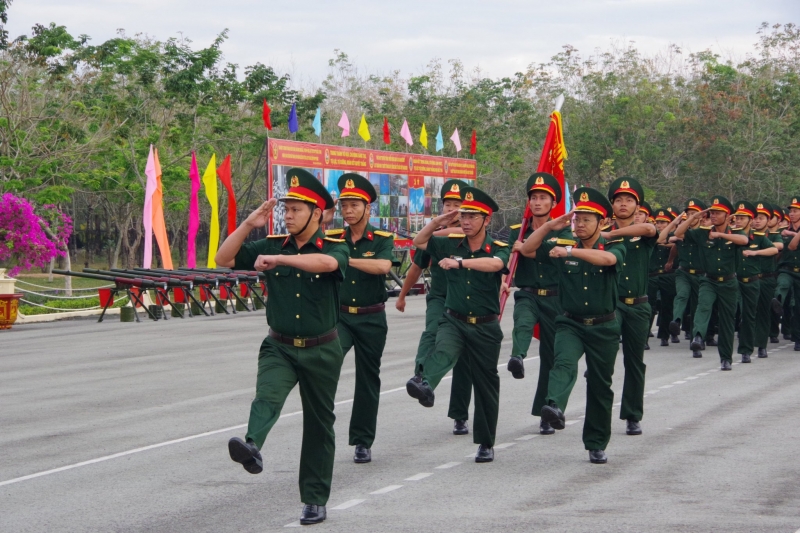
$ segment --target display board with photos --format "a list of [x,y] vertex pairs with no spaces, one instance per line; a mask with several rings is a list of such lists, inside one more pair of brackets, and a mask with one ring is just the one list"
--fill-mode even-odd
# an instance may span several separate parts
[[[338,179],[344,173],[355,172],[369,179],[378,194],[378,200],[371,205],[370,223],[374,226],[396,234],[399,245],[441,212],[441,187],[446,180],[455,178],[474,183],[477,176],[477,166],[474,160],[412,154],[270,139],[268,149],[269,156],[268,173],[268,196],[280,198],[288,191],[286,174],[289,169],[298,167],[309,171],[321,181],[334,198],[338,197]],[[276,205],[270,233],[281,234],[286,232],[283,220],[283,206],[280,202]],[[338,208],[335,214],[333,226],[339,229],[345,225]]]

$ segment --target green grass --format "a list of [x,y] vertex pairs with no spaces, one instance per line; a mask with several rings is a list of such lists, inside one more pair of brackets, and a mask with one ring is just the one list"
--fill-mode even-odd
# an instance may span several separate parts
[[[94,297],[70,300],[49,300],[39,301],[35,302],[47,306],[67,310],[80,310],[98,306],[99,304],[99,297]],[[59,311],[25,304],[21,303],[19,310],[23,315],[59,314]],[[127,302],[127,298],[120,299],[118,295],[112,307],[120,307]]]

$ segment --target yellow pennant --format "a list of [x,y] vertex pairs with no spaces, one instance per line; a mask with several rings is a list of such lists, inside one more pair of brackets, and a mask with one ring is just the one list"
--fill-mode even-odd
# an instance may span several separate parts
[[206,196],[211,207],[211,211],[208,254],[207,268],[216,268],[216,263],[214,259],[219,245],[219,236],[220,232],[218,216],[218,188],[216,176],[216,163],[215,154],[212,154],[211,158],[205,171],[202,178]]

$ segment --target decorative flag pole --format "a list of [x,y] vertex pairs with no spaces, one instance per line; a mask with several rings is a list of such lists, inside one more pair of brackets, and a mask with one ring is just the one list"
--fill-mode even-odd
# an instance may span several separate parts
[[161,266],[168,270],[173,270],[173,266],[169,244],[163,209],[163,198],[162,173],[157,148],[154,152],[156,187],[152,197],[152,208],[153,218],[152,225],[161,258]]
[[423,122],[420,134],[420,143],[426,150],[427,152],[428,144],[428,138],[425,124]]
[[460,152],[462,148],[459,135],[458,129],[456,128],[453,134],[451,135],[450,140],[454,143],[456,150],[457,157],[459,157],[459,152]]
[[188,228],[187,259],[187,264],[190,269],[196,268],[196,236],[200,225],[199,210],[198,193],[201,187],[199,172],[197,164],[196,154],[192,150],[192,158],[189,176],[191,181],[191,189]]
[[358,131],[359,136],[363,139],[365,150],[366,148],[366,144],[371,138],[369,128],[365,118],[365,114],[362,113],[362,115]]
[[[550,123],[538,165],[537,172],[548,172],[554,176],[564,191],[564,173],[563,162],[568,157],[564,143],[560,110],[564,102],[564,94],[556,98],[555,109],[550,116]],[[519,243],[524,241],[525,234],[530,224],[532,216],[526,196],[526,204],[518,239]],[[507,283],[510,285],[515,273],[519,258],[518,252],[513,252],[508,263],[509,272],[506,277]],[[564,198],[553,210],[550,214],[555,217],[560,216],[565,213],[564,206]],[[501,291],[500,298],[500,316],[501,318],[508,295],[505,291]],[[536,329],[533,335],[536,336]]]
[[383,134],[383,141],[387,148],[391,141],[390,133],[390,129],[388,121],[388,120],[384,115]]
[[209,229],[209,242],[207,264],[207,268],[216,268],[215,256],[218,248],[219,240],[218,200],[218,191],[216,175],[216,157],[213,153],[202,178],[206,196],[211,207],[211,215]]
[[295,140],[296,138],[296,134],[299,129],[298,119],[297,114],[296,103],[293,103],[290,112],[288,119],[288,128],[290,133],[295,134]]
[[153,217],[153,205],[152,207],[153,195],[157,187],[156,170],[153,145],[151,144],[148,158],[145,169],[146,181],[146,186],[143,211],[143,217],[142,221],[145,228],[144,245],[143,268],[149,269],[152,265],[152,249],[153,229],[152,225]]
[[400,135],[406,142],[406,150],[408,153],[408,147],[413,145],[413,139],[406,119],[405,118],[403,124],[401,128]]
[[342,115],[338,124],[338,125],[342,130],[341,138],[350,136],[350,124],[349,119],[345,111],[343,111]]
[[314,118],[312,122],[312,127],[315,133],[318,137],[321,144],[321,109],[318,107]]
[[476,130],[474,129],[473,128],[470,143],[470,153],[473,157],[474,160],[476,158],[475,157],[477,149],[477,139]]

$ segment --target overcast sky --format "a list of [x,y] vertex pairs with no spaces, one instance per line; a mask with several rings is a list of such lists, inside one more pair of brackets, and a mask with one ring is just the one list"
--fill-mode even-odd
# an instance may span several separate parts
[[641,51],[658,52],[672,42],[691,52],[710,48],[726,57],[739,57],[752,48],[760,22],[800,23],[800,0],[707,0],[551,0],[418,1],[292,0],[229,0],[212,2],[183,0],[14,0],[9,12],[10,37],[29,32],[34,23],[65,25],[73,35],[88,34],[96,45],[114,36],[120,27],[130,35],[143,32],[160,40],[183,33],[199,47],[208,45],[217,34],[227,27],[231,33],[223,48],[226,60],[244,66],[260,62],[294,75],[297,85],[318,82],[327,74],[334,48],[348,53],[354,63],[368,72],[386,73],[398,69],[405,75],[419,71],[433,58],[460,58],[469,69],[479,67],[490,77],[510,76],[533,62],[544,62],[570,43],[586,55],[615,41],[632,40]]

